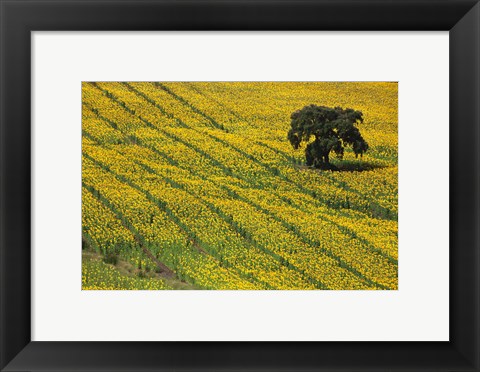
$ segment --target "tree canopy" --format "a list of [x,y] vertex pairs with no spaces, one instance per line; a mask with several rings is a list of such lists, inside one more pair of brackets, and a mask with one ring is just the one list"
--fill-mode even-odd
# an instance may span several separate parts
[[[312,104],[294,112],[291,116],[291,128],[288,133],[288,139],[293,147],[297,150],[303,143],[307,144],[305,151],[306,163],[308,166],[312,166],[323,169],[332,169],[336,168],[330,162],[329,156],[332,151],[336,154],[338,158],[343,158],[345,146],[351,146],[356,157],[361,156],[368,150],[368,144],[363,138],[357,126],[359,123],[363,123],[363,115],[361,111],[357,111],[350,108],[344,109],[340,107],[331,108]],[[310,142],[313,136],[314,140]]]

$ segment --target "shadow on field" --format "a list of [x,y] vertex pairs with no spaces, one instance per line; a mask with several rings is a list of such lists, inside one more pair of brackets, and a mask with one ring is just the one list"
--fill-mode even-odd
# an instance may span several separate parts
[[357,172],[370,171],[374,170],[388,167],[388,165],[384,163],[372,161],[351,161],[345,160],[347,161],[340,161],[334,163],[335,168],[331,169],[332,171],[349,172]]
[[390,165],[382,162],[374,161],[354,161],[348,160],[344,161],[340,161],[336,160],[329,164],[328,168],[316,168],[312,166],[308,166],[304,164],[294,164],[294,168],[301,170],[316,170],[321,171],[344,172],[355,172],[372,171],[376,169],[380,169],[389,167]]

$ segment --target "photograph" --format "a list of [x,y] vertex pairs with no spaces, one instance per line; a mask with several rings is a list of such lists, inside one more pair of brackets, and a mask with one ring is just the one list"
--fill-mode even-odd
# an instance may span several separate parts
[[397,290],[398,283],[398,82],[82,82],[82,290]]

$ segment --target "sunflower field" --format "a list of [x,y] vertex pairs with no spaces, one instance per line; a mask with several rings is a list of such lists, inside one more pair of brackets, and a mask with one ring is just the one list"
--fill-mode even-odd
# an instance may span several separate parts
[[[181,289],[260,290],[396,290],[398,284],[398,84],[388,82],[83,82],[82,87],[82,284],[83,290],[134,289],[150,290]],[[320,170],[306,166],[304,149],[294,150],[287,139],[291,114],[309,104],[356,109],[362,112],[364,120],[358,127],[370,147],[362,158],[357,158],[347,147],[343,159],[332,159],[339,170]]]

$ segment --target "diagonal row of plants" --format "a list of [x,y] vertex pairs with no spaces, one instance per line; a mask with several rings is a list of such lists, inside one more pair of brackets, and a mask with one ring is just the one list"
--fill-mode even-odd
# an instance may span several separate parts
[[[146,243],[144,238],[138,231],[109,200],[102,195],[94,186],[89,185],[82,181],[82,187],[86,188],[89,192],[113,212],[117,219],[122,222],[123,226],[132,232],[140,248],[147,257],[159,268],[160,272],[166,277],[174,277],[175,275],[173,271],[167,266],[153,255],[151,251],[146,248]],[[90,239],[91,241],[91,237],[87,234],[84,234]]]

